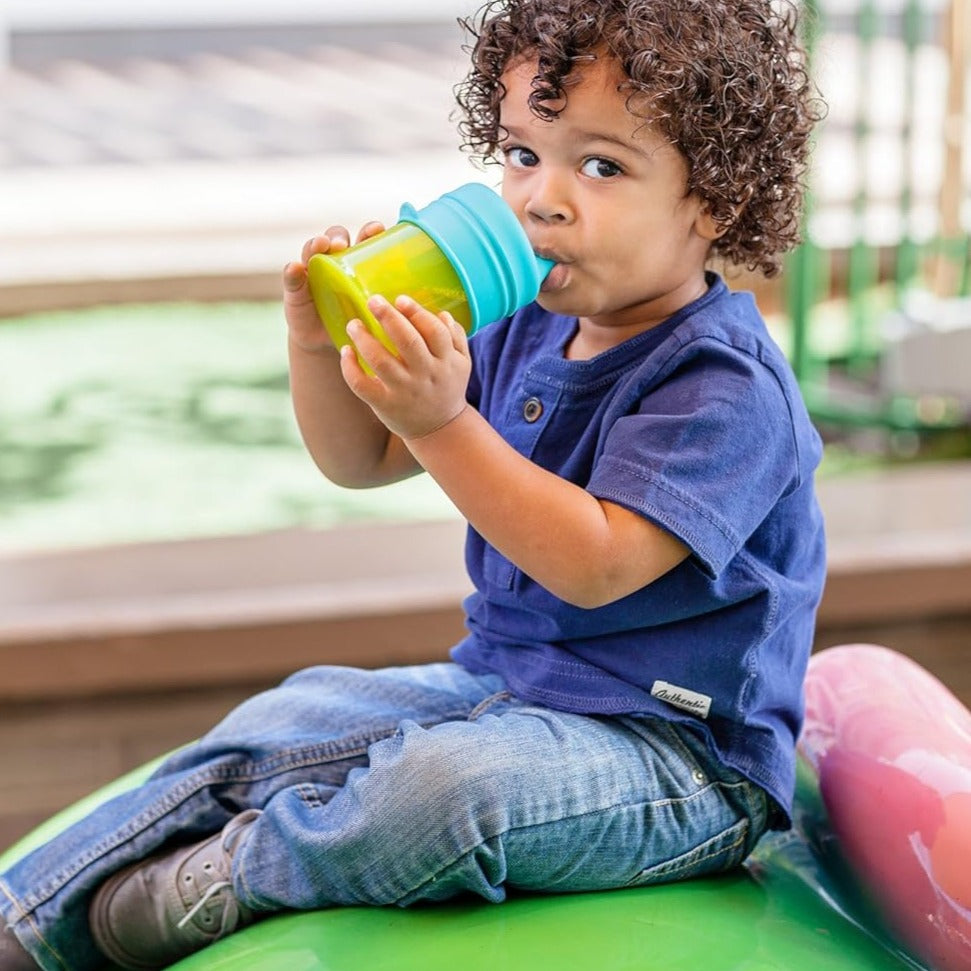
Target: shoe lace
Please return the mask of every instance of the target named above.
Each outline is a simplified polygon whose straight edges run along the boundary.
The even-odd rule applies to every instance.
[[[195,902],[183,918],[176,925],[180,930],[188,924],[211,899],[224,890],[232,890],[233,885],[227,880],[218,880],[208,885],[204,894]],[[226,907],[223,910],[223,924],[225,927],[226,921],[226,911],[230,908]]]
[[[178,923],[177,927],[181,929],[189,923],[213,897],[227,889],[231,892],[224,897],[221,923],[219,934],[221,935],[235,928],[240,916],[239,908],[230,881],[214,881]]]
[[[184,928],[217,894],[229,891],[224,895],[220,927],[217,935],[221,936],[233,930],[238,924],[242,915],[241,909],[230,880],[224,879],[214,881],[210,884],[195,903],[176,925],[180,929]],[[230,825],[224,832],[221,842],[222,848],[228,856],[232,854],[243,828],[239,823],[251,822],[253,817],[258,814],[254,811],[250,811],[241,815],[236,826]]]

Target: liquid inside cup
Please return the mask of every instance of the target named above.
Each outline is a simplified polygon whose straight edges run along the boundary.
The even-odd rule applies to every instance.
[[[374,295],[382,295],[391,303],[400,295],[408,295],[433,312],[448,311],[467,332],[472,328],[471,311],[462,283],[446,256],[429,236],[412,223],[399,223],[380,234],[335,254],[315,254],[308,263],[308,274],[311,291],[318,314],[336,346],[347,344],[346,325],[352,319],[361,319],[371,332],[389,348],[394,350],[383,330],[367,307],[367,300]]]

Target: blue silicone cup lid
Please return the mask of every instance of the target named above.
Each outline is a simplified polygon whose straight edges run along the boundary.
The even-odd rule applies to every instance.
[[[471,334],[483,326],[507,316],[535,299],[544,280],[555,263],[535,254],[513,211],[496,192],[481,184],[468,183],[446,193],[419,211],[406,202],[401,208],[398,220],[416,225],[438,245],[453,267],[465,291],[470,306]]]

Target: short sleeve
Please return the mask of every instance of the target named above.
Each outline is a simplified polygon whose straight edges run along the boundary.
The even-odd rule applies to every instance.
[[[679,538],[687,545],[706,572],[716,577],[747,541],[782,495],[798,484],[798,465],[788,400],[773,371],[754,356],[715,340],[700,340],[682,350],[662,381],[648,388],[609,424],[587,488],[592,494],[639,512]]]

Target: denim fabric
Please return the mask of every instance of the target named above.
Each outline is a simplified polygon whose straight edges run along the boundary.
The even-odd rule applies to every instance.
[[[237,896],[255,910],[319,908],[337,904],[405,905],[470,892],[500,902],[510,887],[538,891],[573,891],[632,886],[693,876],[733,867],[744,859],[766,827],[767,799],[761,789],[716,761],[700,734],[653,717],[601,717],[550,710],[515,699],[496,675],[476,676],[452,663],[370,671],[328,667],[311,668],[241,705],[205,738],[171,756],[145,784],[108,802],[14,866],[0,878],[0,914],[47,971],[89,971],[101,963],[86,924],[91,893],[111,873],[172,839],[190,841],[217,830],[245,807],[263,808],[233,860]]]

